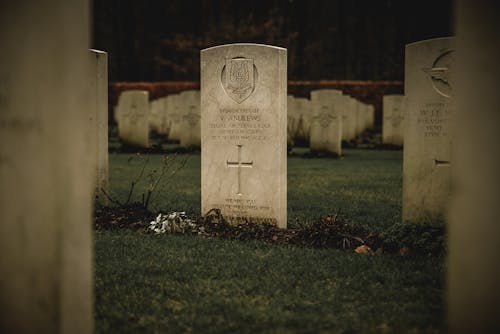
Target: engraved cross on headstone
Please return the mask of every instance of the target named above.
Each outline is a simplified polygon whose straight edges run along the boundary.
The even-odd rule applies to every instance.
[[[434,159],[434,162],[436,166],[450,166],[451,164],[451,162],[446,160],[442,160]]]
[[[242,162],[241,159],[241,153],[242,145],[237,145],[238,149],[238,160],[237,162],[233,162],[227,161],[226,162],[227,167],[232,168],[230,167],[237,168],[238,168],[238,188],[237,195],[241,196],[242,195],[241,188],[241,168],[252,168],[253,166],[253,161],[247,162]]]
[[[196,106],[192,105],[190,107],[189,105],[189,110],[187,114],[183,116],[183,119],[192,127],[196,126],[199,121],[200,117],[200,114],[196,112]]]
[[[138,114],[136,102],[134,101],[131,106],[127,113],[126,117],[128,117],[130,123],[135,125],[136,124],[138,123],[139,116]]]
[[[337,115],[335,113],[331,113],[330,111],[330,107],[328,106],[322,106],[319,115],[318,115],[312,118],[317,121],[318,121],[321,127],[325,128],[329,126],[332,121],[337,119]]]

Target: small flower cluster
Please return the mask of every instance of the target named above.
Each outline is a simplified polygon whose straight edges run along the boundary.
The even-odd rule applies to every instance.
[[[153,231],[157,234],[172,233],[184,233],[189,230],[194,230],[197,226],[193,221],[186,216],[185,212],[175,212],[165,215],[160,213],[155,220],[150,222],[149,229]]]

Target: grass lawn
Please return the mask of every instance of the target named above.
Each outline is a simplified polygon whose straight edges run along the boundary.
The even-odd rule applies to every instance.
[[[441,332],[445,330],[444,315],[444,283],[445,270],[443,257],[380,255],[362,255],[347,251],[270,245],[264,242],[238,242],[187,236],[139,235],[129,231],[98,232],[95,237],[96,287],[96,331],[100,333],[173,332],[221,333],[300,332],[366,333]],[[400,220],[401,202],[402,151],[346,150],[343,159],[312,159],[288,157],[288,222],[290,226],[306,223],[328,214],[340,211],[353,223],[364,225],[381,232]],[[187,164],[158,195],[150,207],[163,212],[184,211],[193,216],[199,215],[200,199],[200,155],[178,155],[177,160],[189,157]],[[138,159],[128,160],[133,155],[110,154],[111,195],[122,201],[127,197],[131,181],[143,166]],[[152,154],[145,172],[161,168],[161,156]],[[133,199],[140,200],[147,177],[136,185]]]

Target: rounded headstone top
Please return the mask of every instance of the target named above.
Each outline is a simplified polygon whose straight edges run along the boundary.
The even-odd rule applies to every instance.
[[[446,37],[440,37],[423,40],[418,41],[407,44],[406,43],[406,47],[411,47],[428,43],[432,43],[440,41],[451,40],[449,39],[454,39],[454,36],[448,36]]]
[[[237,47],[250,47],[250,46],[254,47],[258,47],[273,48],[277,50],[279,50],[286,51],[287,49],[281,47],[263,44],[251,43],[236,43],[232,44],[225,44],[202,49],[201,52],[211,51],[212,50],[220,48]]]
[[[107,52],[101,50],[93,49],[89,49],[89,51],[96,53],[103,54],[107,54]]]

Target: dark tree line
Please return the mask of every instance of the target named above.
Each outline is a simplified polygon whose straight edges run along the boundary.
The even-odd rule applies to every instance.
[[[110,81],[146,81],[199,80],[199,51],[204,48],[227,43],[244,42],[271,44],[288,48],[289,80],[345,79],[350,80],[402,80],[404,68],[404,44],[428,38],[452,35],[452,0],[230,0],[157,0],[95,0],[93,10],[93,47],[109,52]]]

